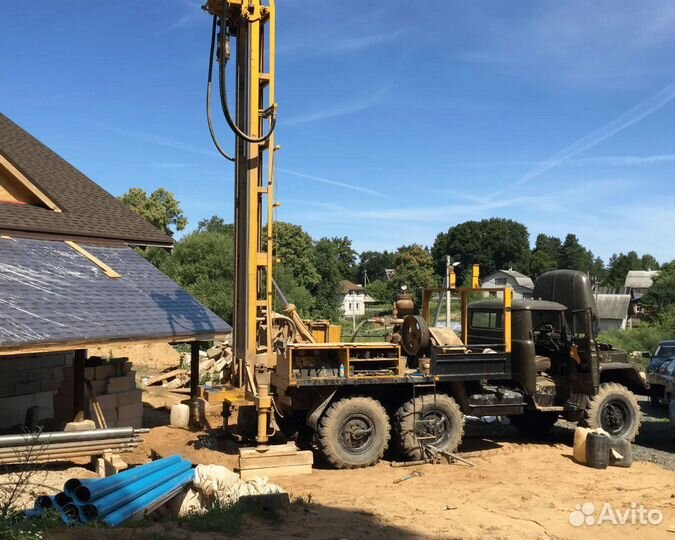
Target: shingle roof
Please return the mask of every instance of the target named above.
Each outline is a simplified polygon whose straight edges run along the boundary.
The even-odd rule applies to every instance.
[[[340,286],[341,294],[347,294],[352,291],[356,291],[365,292],[365,290],[362,285],[356,284],[348,280],[340,280]]]
[[[625,288],[642,288],[647,289],[653,284],[653,280],[660,272],[656,270],[654,271],[632,270],[627,273],[624,285]]]
[[[174,241],[130,209],[4,115],[0,112],[0,153],[61,208],[64,212],[58,213],[48,209],[29,205],[0,204],[0,229],[7,231],[21,231],[54,234],[63,236],[121,240],[133,244],[154,244],[171,246]]]
[[[497,274],[504,274],[511,277],[515,279],[517,284],[520,286],[532,289],[534,288],[534,284],[531,278],[517,271],[511,270],[497,270],[496,272],[486,277],[484,281],[490,281]]]
[[[13,238],[0,240],[0,348],[45,344],[49,345],[72,341],[94,343],[109,341],[142,340],[152,338],[165,338],[170,341],[197,336],[218,335],[231,331],[230,326],[200,304],[188,293],[130,248],[82,246],[88,251],[120,274],[121,278],[109,278],[93,263],[63,242]]]
[[[631,298],[631,296],[627,294],[597,294],[595,296],[598,312],[598,317],[601,319],[610,319],[621,320],[627,317]]]

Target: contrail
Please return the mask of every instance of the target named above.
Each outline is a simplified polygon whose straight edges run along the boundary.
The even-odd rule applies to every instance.
[[[382,192],[367,188],[355,185],[324,178],[306,174],[282,168],[277,168],[277,171],[318,182],[343,188],[391,200],[399,200],[394,197]]]
[[[553,156],[515,182],[513,186],[522,184],[535,178],[565,161],[594,146],[657,111],[675,98],[675,84],[671,83],[665,87],[653,96],[635,106],[601,127],[582,137]],[[504,189],[492,196],[504,193]]]

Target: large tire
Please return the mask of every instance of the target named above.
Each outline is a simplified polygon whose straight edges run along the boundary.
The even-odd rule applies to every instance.
[[[526,409],[522,414],[508,416],[510,422],[513,426],[524,434],[536,437],[545,435],[549,432],[558,420],[558,413],[544,412]]]
[[[451,452],[455,451],[461,442],[464,429],[464,418],[460,408],[454,399],[444,394],[432,394],[419,396],[404,403],[396,412],[395,419],[398,446],[403,454],[410,460],[420,460],[426,458],[424,447],[429,446],[436,450]],[[435,437],[430,440],[424,437]]]
[[[341,399],[331,404],[326,410],[319,421],[317,432],[317,440],[319,449],[328,463],[339,469],[349,469],[365,467],[373,465],[382,458],[390,439],[390,422],[386,411],[380,403],[373,398],[356,396]]]
[[[613,436],[625,438],[630,441],[634,440],[639,430],[641,422],[641,411],[635,395],[624,386],[617,383],[602,383],[599,388],[598,393],[590,399],[582,421],[582,424],[592,429],[601,428]]]

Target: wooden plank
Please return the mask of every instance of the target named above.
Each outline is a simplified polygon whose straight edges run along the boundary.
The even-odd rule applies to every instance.
[[[257,447],[247,448],[239,448],[240,460],[242,457],[249,458],[254,458],[258,456],[268,456],[272,455],[277,456],[294,455],[298,453],[299,451],[297,447],[292,441],[286,444],[266,446],[263,451]]]
[[[55,203],[43,192],[34,184],[16,167],[2,154],[0,152],[0,166],[9,173],[10,176],[14,178],[27,190],[48,208],[55,212],[60,213],[62,212],[61,208]]]
[[[159,382],[182,375],[187,374],[187,370],[183,369],[176,369],[171,371],[157,375],[151,378],[146,381],[145,386],[150,386]]]
[[[309,465],[292,465],[294,466],[274,467],[269,467],[254,469],[249,469],[241,471],[240,476],[242,480],[250,480],[257,476],[264,477],[294,476],[299,475],[307,475],[312,473],[312,467]]]
[[[240,456],[239,467],[240,471],[252,469],[306,465],[312,466],[313,462],[313,456],[311,451],[297,451],[292,455],[262,455],[254,457],[246,457]]]
[[[59,342],[53,342],[28,345],[19,345],[0,348],[0,356],[11,356],[23,354],[33,354],[50,352],[71,351],[82,348],[93,347],[112,347],[128,345],[147,345],[159,343],[164,344],[189,343],[193,341],[209,341],[218,339],[222,339],[229,334],[195,334],[197,335],[179,336],[171,336],[155,338],[137,338],[102,340],[74,340]]]
[[[105,263],[89,252],[78,244],[67,239],[64,243],[82,255],[93,263],[100,268],[107,277],[112,278],[120,278],[121,275]]]

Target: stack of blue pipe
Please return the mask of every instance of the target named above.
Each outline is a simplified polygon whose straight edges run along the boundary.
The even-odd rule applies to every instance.
[[[107,478],[79,480],[73,479],[66,481],[63,491],[54,496],[41,496],[37,498],[34,509],[28,511],[27,515],[33,517],[38,516],[46,509],[53,508],[57,510],[65,523],[86,523],[98,520],[112,527],[116,527],[137,516],[149,513],[172,498],[193,481],[194,473],[191,463],[177,455],[155,461],[151,463],[131,469]]]

